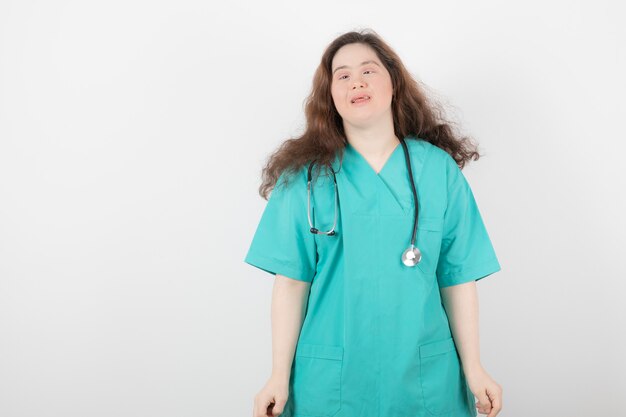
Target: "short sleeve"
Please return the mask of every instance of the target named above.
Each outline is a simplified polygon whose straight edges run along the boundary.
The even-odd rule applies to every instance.
[[[447,206],[445,210],[441,250],[436,271],[439,288],[479,280],[501,269],[500,265],[479,210],[469,183],[452,157],[447,155],[446,159],[447,185]]]
[[[307,212],[307,188],[306,171],[299,170],[297,174],[288,174],[285,170],[280,176],[276,185],[272,190],[245,258],[244,262],[274,275],[278,273],[295,280],[311,282],[316,272],[317,253],[314,235],[310,231]],[[291,175],[286,186],[284,182],[286,175]]]

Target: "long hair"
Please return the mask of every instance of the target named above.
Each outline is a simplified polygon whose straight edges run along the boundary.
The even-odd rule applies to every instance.
[[[328,45],[315,72],[311,91],[305,102],[306,127],[302,136],[287,138],[268,159],[262,170],[262,183],[259,188],[259,193],[265,200],[284,170],[292,175],[310,161],[316,161],[316,166],[330,165],[337,152],[342,156],[347,142],[341,117],[336,109],[331,95],[332,65],[333,57],[340,48],[347,44],[360,43],[370,46],[376,53],[390,75],[393,87],[392,108],[394,130],[397,137],[404,138],[410,135],[425,140],[449,153],[461,169],[471,159],[478,160],[480,155],[470,138],[456,134],[452,122],[445,120],[442,105],[428,97],[418,81],[413,78],[393,49],[388,45],[371,29],[365,29],[358,32],[352,31],[339,36]]]

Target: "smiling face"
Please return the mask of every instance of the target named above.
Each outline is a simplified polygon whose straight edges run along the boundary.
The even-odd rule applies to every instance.
[[[378,57],[376,53],[370,46],[359,43],[355,43],[342,46],[333,57],[331,68],[332,72],[331,93],[335,106],[344,123],[349,123],[356,126],[365,127],[380,122],[382,116],[391,117],[391,107],[393,87],[390,75]],[[359,96],[368,96],[363,99]]]

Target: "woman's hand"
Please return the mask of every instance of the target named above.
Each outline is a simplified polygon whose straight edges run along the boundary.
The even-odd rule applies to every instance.
[[[283,411],[289,395],[289,379],[287,378],[271,376],[266,384],[257,394],[254,399],[253,413],[253,417],[271,417],[280,415]]]
[[[479,413],[484,414],[488,413],[488,417],[495,417],[500,411],[502,407],[502,387],[494,381],[487,373],[481,365],[465,372],[466,380],[471,391],[478,400],[476,404]]]

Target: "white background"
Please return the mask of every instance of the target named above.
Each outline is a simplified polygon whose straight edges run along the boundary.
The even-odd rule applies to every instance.
[[[613,415],[624,413],[620,398],[626,389],[624,273],[626,176],[624,172],[625,31],[618,1],[432,2],[283,2],[213,3],[206,1],[105,1],[1,1],[0,6],[0,415],[4,417],[251,416],[253,397],[263,385],[271,370],[270,302],[273,277],[242,262],[265,204],[257,193],[263,161],[284,139],[300,134],[304,126],[303,105],[325,46],[343,31],[371,27],[397,51],[410,71],[450,108],[449,116],[479,142],[483,157],[463,170],[471,184],[503,270],[479,282],[481,360],[486,369],[504,389],[503,417]]]

